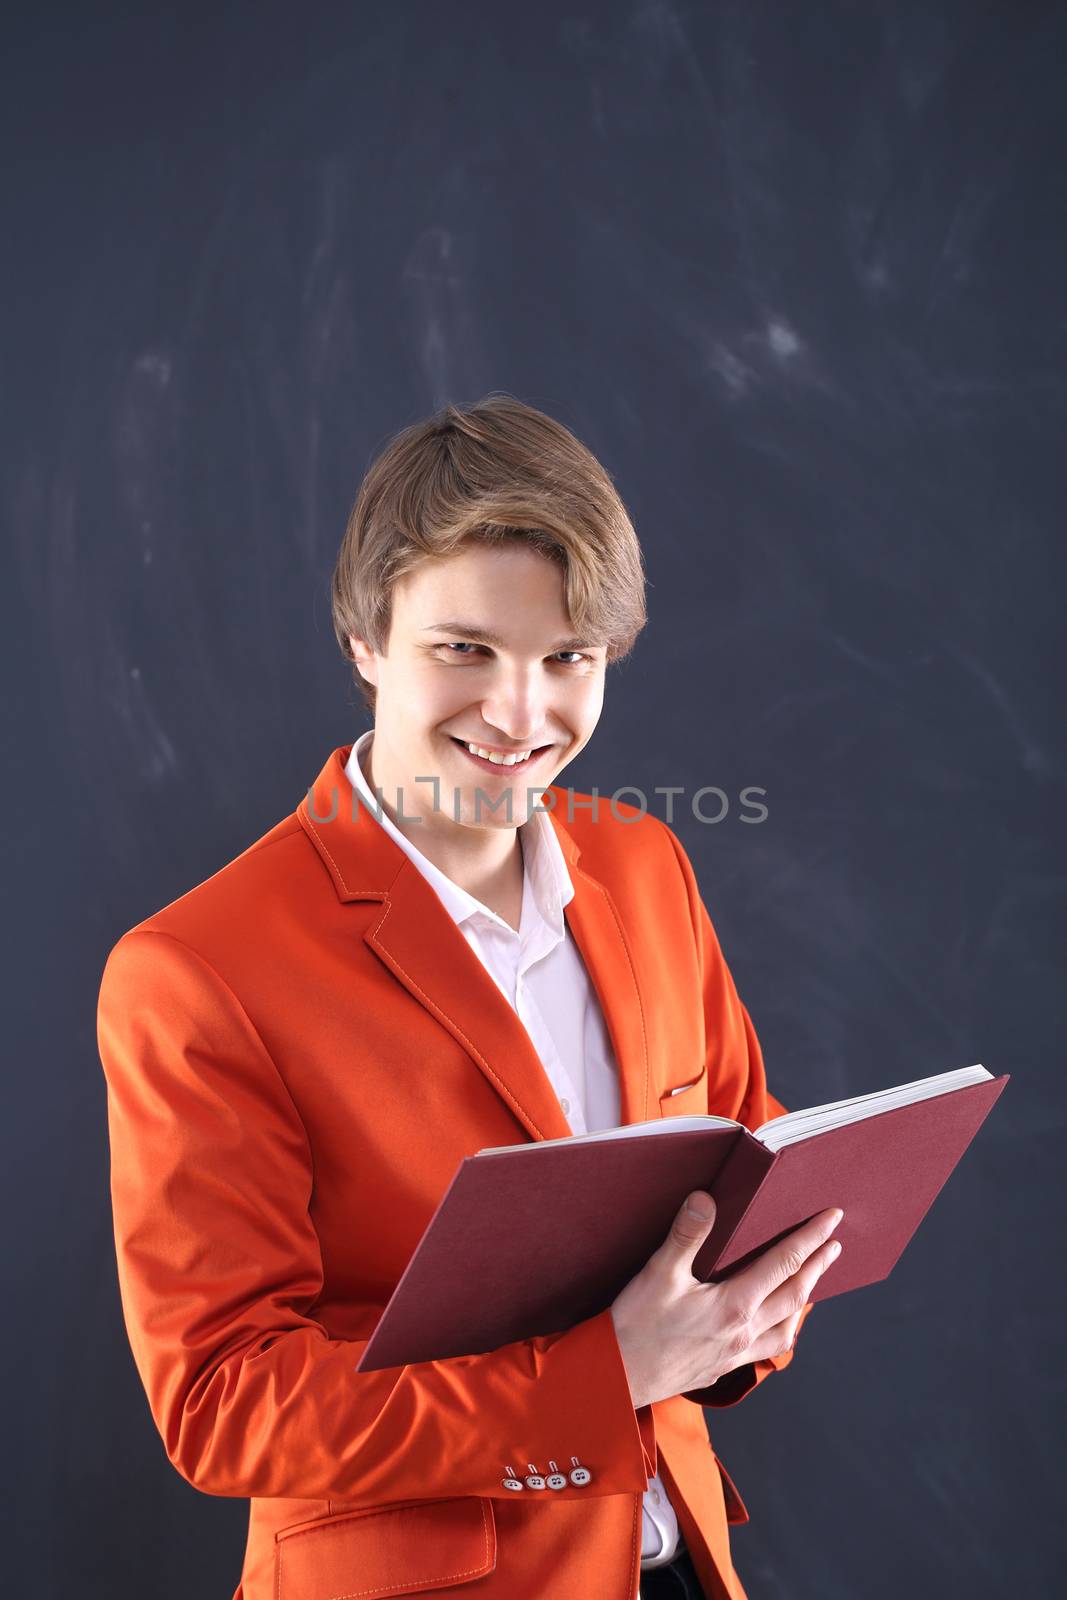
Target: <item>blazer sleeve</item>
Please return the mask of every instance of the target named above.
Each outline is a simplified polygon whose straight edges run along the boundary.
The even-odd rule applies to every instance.
[[[651,1406],[635,1411],[609,1309],[560,1334],[513,1342],[487,1354],[356,1373],[363,1342],[332,1337],[314,1312],[324,1287],[323,1262],[311,1211],[315,1174],[306,1129],[273,1059],[235,994],[201,955],[169,933],[140,926],[121,937],[106,961],[98,1000],[98,1044],[107,1086],[111,1198],[122,1310],[135,1362],[168,1457],[183,1477],[204,1493],[241,1497],[341,1498],[355,1505],[466,1495],[506,1497],[505,1471],[557,1458],[566,1472],[573,1453],[591,1474],[590,1482],[555,1491],[554,1499],[643,1492],[658,1463]],[[374,1228],[374,1216],[352,1216],[352,1228]]]
[[[787,1108],[768,1090],[761,1049],[749,1013],[740,999],[700,892],[689,857],[672,831],[668,830],[688,896],[701,972],[710,1109],[716,1114],[729,1116],[751,1130],[785,1113]],[[714,1385],[684,1392],[684,1397],[702,1406],[723,1407],[735,1405],[772,1373],[790,1365],[796,1342],[792,1348],[778,1356],[744,1364],[721,1377]],[[814,1305],[810,1301],[801,1311],[797,1335]]]

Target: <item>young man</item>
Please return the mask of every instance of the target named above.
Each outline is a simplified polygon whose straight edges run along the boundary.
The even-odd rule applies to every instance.
[[[136,1362],[170,1460],[200,1490],[252,1500],[240,1600],[416,1595],[463,1588],[501,1600],[744,1594],[730,1561],[727,1524],[748,1514],[709,1443],[701,1405],[730,1405],[788,1361],[838,1215],[824,1211],[723,1286],[699,1284],[690,1266],[714,1219],[710,1195],[690,1195],[663,1245],[608,1309],[567,1331],[479,1355],[357,1374],[356,1360],[461,1158],[485,1146],[550,1138],[662,1115],[719,1112],[753,1126],[785,1110],[767,1089],[759,1046],[678,839],[659,819],[554,785],[593,734],[602,709],[607,665],[627,653],[644,622],[644,580],[637,538],[605,471],[563,426],[514,400],[497,397],[406,430],[375,461],[361,488],[333,575],[334,628],[374,714],[374,729],[332,753],[296,811],[213,876],[124,935],[109,955],[100,992],[99,1043],[108,1086],[115,1235],[124,1313]]]

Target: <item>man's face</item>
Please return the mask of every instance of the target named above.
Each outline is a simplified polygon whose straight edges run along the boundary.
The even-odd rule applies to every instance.
[[[450,558],[426,560],[395,584],[387,654],[377,654],[363,640],[350,639],[362,675],[377,687],[370,780],[407,820],[417,814],[435,831],[460,826],[483,828],[518,827],[527,820],[545,789],[590,740],[603,706],[607,645],[578,638],[565,610],[562,568],[527,545],[470,543]],[[470,743],[496,755],[532,752],[512,765],[499,765],[469,752]]]

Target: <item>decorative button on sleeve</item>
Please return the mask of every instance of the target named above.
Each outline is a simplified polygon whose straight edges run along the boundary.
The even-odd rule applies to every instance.
[[[549,1470],[547,1475],[540,1474],[535,1463],[527,1463],[528,1473],[524,1480],[518,1477],[510,1464],[505,1467],[506,1476],[502,1480],[503,1486],[509,1490],[519,1492],[526,1488],[537,1491],[546,1489],[559,1490],[566,1488],[570,1484],[582,1488],[592,1481],[592,1473],[580,1464],[578,1456],[571,1456],[572,1467],[568,1475],[561,1472],[556,1461],[551,1459],[548,1464]]]

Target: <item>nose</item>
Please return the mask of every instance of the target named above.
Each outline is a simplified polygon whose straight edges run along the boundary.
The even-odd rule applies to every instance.
[[[545,727],[546,697],[540,666],[535,665],[528,668],[518,666],[503,669],[482,699],[481,714],[486,726],[498,731],[503,740],[516,746],[541,740]]]

